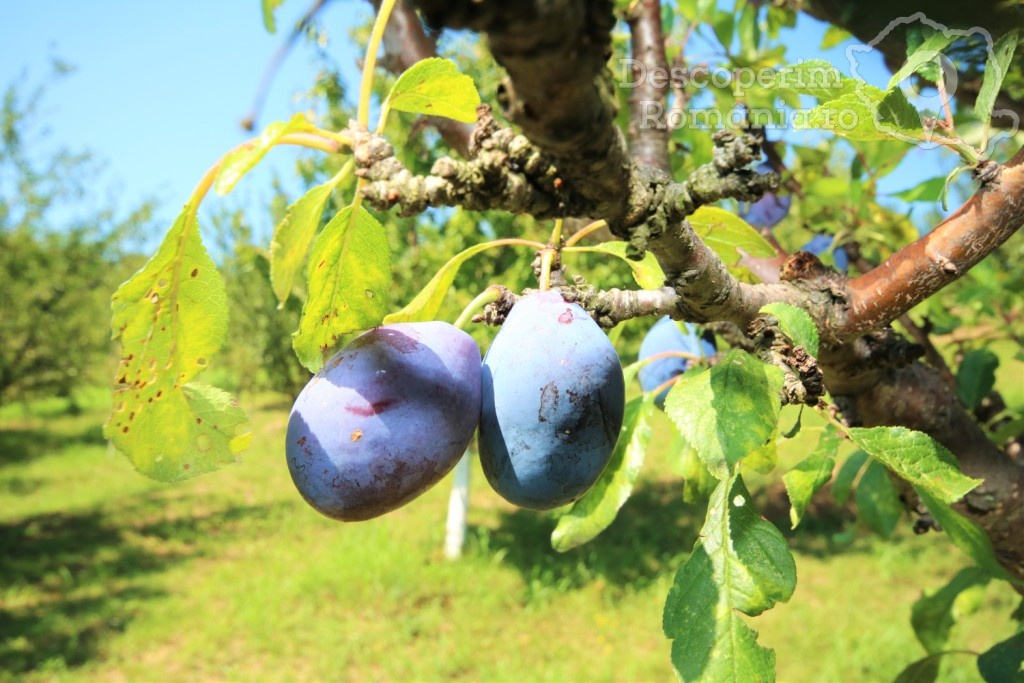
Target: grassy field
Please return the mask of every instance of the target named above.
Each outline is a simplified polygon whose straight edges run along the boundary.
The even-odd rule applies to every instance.
[[[678,483],[654,451],[641,484],[610,530],[589,545],[563,555],[549,549],[552,516],[517,510],[499,501],[475,470],[467,554],[460,562],[445,562],[440,552],[449,486],[446,481],[412,504],[380,520],[348,525],[331,522],[308,508],[293,489],[281,451],[287,404],[274,398],[248,402],[255,427],[254,445],[237,465],[180,485],[158,485],[136,474],[101,438],[105,394],[86,393],[78,415],[56,400],[0,409],[0,679],[34,681],[673,681],[660,610],[675,570],[692,547],[704,510],[681,503]],[[910,606],[923,589],[936,590],[966,561],[939,535],[913,536],[906,525],[887,543],[859,533],[852,542],[839,544],[834,536],[846,522],[834,509],[795,534],[788,531],[787,509],[777,495],[760,501],[766,514],[788,532],[800,578],[793,600],[752,621],[763,643],[776,649],[779,681],[887,681],[923,653],[909,624]],[[1006,586],[996,585],[965,595],[950,645],[955,649],[981,650],[1013,633],[1008,616],[1016,597]],[[977,681],[973,656],[948,657],[942,681]],[[798,442],[782,466],[805,454],[807,441]]]

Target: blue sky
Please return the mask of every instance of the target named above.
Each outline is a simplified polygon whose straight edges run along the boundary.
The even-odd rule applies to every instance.
[[[264,31],[259,0],[162,2],[52,1],[9,3],[0,30],[0,89],[25,76],[27,87],[41,83],[47,75],[49,62],[56,57],[77,67],[75,73],[49,88],[44,102],[45,122],[53,130],[52,144],[93,151],[106,165],[106,173],[95,181],[98,190],[116,198],[116,206],[125,211],[148,197],[157,200],[159,225],[168,226],[203,173],[222,154],[249,136],[238,123],[247,114],[263,71],[289,29],[308,6],[308,0],[284,2],[278,13],[279,32],[273,36]],[[259,124],[289,117],[298,107],[295,97],[311,84],[317,69],[314,48],[301,42],[286,60],[269,93]],[[276,172],[288,183],[295,152],[276,149],[255,174],[245,180],[221,206],[242,206],[259,234],[268,234],[272,225],[262,206],[272,173]],[[356,47],[348,40],[348,28],[370,13],[369,4],[360,0],[336,0],[319,15],[330,40],[329,51],[354,88],[358,78]],[[827,58],[845,72],[847,65],[842,47],[823,53],[818,49],[824,26],[802,15],[797,30],[788,34],[790,58]],[[904,174],[890,189],[901,189],[937,173],[935,154],[911,152]],[[873,70],[882,85],[888,76],[878,64]]]
[[[54,57],[74,65],[77,72],[47,88],[43,109],[53,145],[93,151],[107,165],[104,177],[97,179],[97,189],[113,193],[123,211],[150,197],[159,201],[158,221],[168,226],[202,174],[222,154],[249,136],[239,124],[249,109],[263,70],[289,29],[309,5],[305,0],[286,2],[278,12],[278,33],[272,36],[264,30],[259,0],[154,2],[52,1],[9,3],[0,26],[0,90],[21,79],[27,89],[44,82]],[[314,48],[301,42],[286,60],[268,96],[259,125],[287,117],[296,110],[295,95],[310,86],[317,71]],[[369,3],[344,0],[330,4],[320,15],[332,42],[332,55],[345,72],[356,77],[356,52],[347,39],[348,29],[358,17],[370,15]],[[266,167],[238,187],[236,203],[258,207],[273,168],[287,176],[294,156],[287,150],[274,150]],[[251,216],[257,227],[270,220]]]

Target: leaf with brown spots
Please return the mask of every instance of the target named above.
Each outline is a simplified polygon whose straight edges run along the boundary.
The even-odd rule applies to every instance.
[[[165,482],[207,472],[234,460],[234,454],[246,446],[247,418],[227,394],[211,387],[191,382],[223,345],[227,329],[227,300],[224,285],[200,238],[198,222],[190,204],[186,206],[149,262],[115,292],[112,301],[114,338],[122,341],[122,357],[116,374],[112,412],[103,433],[143,474]]]

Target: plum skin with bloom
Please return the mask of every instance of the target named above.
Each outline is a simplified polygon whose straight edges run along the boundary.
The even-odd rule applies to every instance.
[[[623,373],[617,354],[604,332],[579,305],[565,302],[558,292],[548,291],[527,295],[515,304],[484,358],[482,376],[483,387],[479,437],[480,461],[487,480],[498,494],[519,507],[542,510],[563,506],[583,496],[602,474],[612,455],[622,425],[625,400]]]
[[[715,354],[717,350],[714,343],[700,337],[697,333],[697,329],[690,323],[685,323],[686,335],[669,316],[664,316],[650,328],[641,343],[638,360],[643,360],[662,352],[684,352],[699,356],[709,356]],[[693,363],[690,359],[676,356],[657,359],[640,368],[639,378],[642,389],[646,392],[651,391],[673,378],[685,372]],[[655,398],[655,402],[658,407],[662,407],[670,387],[666,387]]]
[[[293,481],[303,498],[320,513],[343,522],[370,519],[400,507],[430,488],[453,468],[472,439],[480,409],[481,371],[479,347],[468,334],[444,322],[386,324],[365,332],[332,357],[299,394],[291,411],[286,438],[287,462]]]

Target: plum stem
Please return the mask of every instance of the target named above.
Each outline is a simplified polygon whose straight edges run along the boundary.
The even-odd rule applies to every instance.
[[[638,367],[642,367],[656,360],[670,358],[681,358],[689,360],[693,362],[699,362],[705,358],[705,356],[684,351],[676,351],[667,351],[659,352],[640,360],[634,364]]]
[[[352,146],[351,138],[343,133],[334,133],[324,130],[318,129],[314,132],[306,133],[291,133],[283,136],[273,145],[296,145],[331,153],[339,153]],[[226,159],[235,153],[255,146],[260,142],[257,136],[239,144],[222,156],[207,170],[193,190],[188,202],[193,208],[193,212],[197,209],[215,182]]]
[[[586,226],[569,237],[566,241],[564,247],[570,247],[572,246],[588,235],[598,230],[607,226],[607,222],[602,219],[593,222]]]
[[[380,44],[391,13],[396,0],[384,0],[381,4],[370,35],[365,55],[360,88],[360,98],[357,113],[357,119],[364,129],[369,129],[369,110],[372,94],[373,73],[376,65]]]
[[[541,259],[541,265],[539,281],[539,291],[547,291],[550,287],[550,275],[553,263],[561,248],[562,220],[560,217],[555,222],[548,244],[543,251]]]
[[[497,301],[501,295],[501,288],[492,284],[471,301],[460,314],[454,323],[455,328],[462,330],[472,317],[475,312],[490,303]]]

